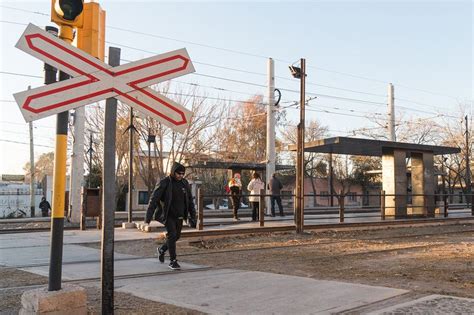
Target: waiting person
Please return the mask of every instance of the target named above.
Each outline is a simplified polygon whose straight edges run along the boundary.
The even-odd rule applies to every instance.
[[[235,173],[233,178],[229,181],[228,186],[230,190],[232,204],[233,210],[233,220],[235,221],[240,220],[238,217],[238,210],[240,206],[240,201],[242,189],[241,177],[239,173]]]
[[[170,260],[169,268],[176,270],[180,269],[177,259],[176,248],[176,242],[180,238],[183,222],[183,220],[187,220],[190,227],[196,228],[196,213],[189,183],[184,177],[185,173],[185,166],[175,162],[172,167],[170,174],[159,182],[153,192],[148,207],[145,220],[147,224],[151,222],[152,218],[165,225],[166,231],[166,242],[157,248],[159,262],[164,263],[164,256],[166,251],[169,250]]]
[[[283,186],[276,176],[276,173],[273,173],[271,178],[267,186],[269,190],[271,195],[270,200],[271,198],[271,216],[274,217],[275,215],[275,201],[277,202],[279,209],[279,214],[280,216],[284,216],[284,214],[281,199],[281,190]]]
[[[260,178],[260,177],[259,173],[255,172],[254,172],[252,176],[252,180],[248,184],[247,188],[250,192],[249,201],[251,202],[252,206],[252,221],[257,221],[259,216],[259,206],[260,196],[261,190],[265,188],[265,184],[264,183]]]
[[[48,214],[51,209],[50,203],[47,201],[45,197],[42,197],[40,204],[39,203],[39,208],[40,208],[42,213],[42,217],[48,217]]]

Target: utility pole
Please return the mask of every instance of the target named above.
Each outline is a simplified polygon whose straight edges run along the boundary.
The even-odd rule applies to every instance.
[[[70,193],[69,216],[72,223],[80,223],[81,195],[82,187],[84,183],[84,140],[85,118],[85,105],[75,109],[73,116],[73,131],[74,135],[73,139],[73,147],[71,155]]]
[[[133,135],[135,128],[133,124],[133,120],[134,116],[132,107],[131,109],[130,107],[130,115],[129,122],[130,120],[130,125],[128,126],[126,131],[129,130],[129,176],[128,181],[129,179],[128,186],[128,223],[132,223],[132,216],[133,194]]]
[[[275,85],[274,66],[274,62],[272,58],[269,58],[267,63],[268,85],[267,96],[268,100],[267,107],[267,121],[266,144],[266,153],[267,157],[266,162],[266,184],[268,185],[272,176],[275,171],[275,161],[276,157],[275,148],[275,108],[274,101]],[[270,198],[265,198],[266,204],[267,214],[271,214],[270,203]]]
[[[106,101],[104,127],[104,159],[103,164],[102,191],[103,195],[102,202],[102,216],[103,220],[101,258],[102,274],[101,282],[102,286],[102,314],[114,314],[114,226],[116,205],[115,178],[115,158],[116,136],[117,102],[116,98],[108,98]],[[108,64],[114,67],[120,65],[120,48],[109,47]]]
[[[30,149],[30,215],[31,217],[35,217],[35,187],[34,183],[35,177],[34,153],[33,129],[33,123],[31,120],[29,123]],[[32,86],[28,86],[28,90],[30,90]]]
[[[93,149],[93,136],[91,131],[90,135],[89,144],[89,148],[87,151],[87,152],[89,155],[89,159],[88,163],[89,167],[88,180],[88,188],[90,188],[92,187],[91,183],[92,177],[92,155],[94,150]]]
[[[388,88],[388,118],[388,124],[389,140],[392,141],[396,142],[395,125],[395,116],[394,95],[394,87],[392,83],[389,83]]]
[[[148,130],[147,144],[148,148],[148,177],[147,175],[148,180],[147,189],[148,187],[147,193],[148,191],[148,201],[150,200],[151,196],[151,185],[152,181],[153,173],[151,158],[151,144],[155,142],[156,136],[151,134],[151,127],[149,127]]]
[[[465,156],[466,162],[466,174],[465,178],[467,195],[466,201],[468,204],[473,202],[472,201],[472,192],[471,181],[470,160],[470,151],[469,136],[468,117],[466,114],[465,119],[465,126],[466,130],[465,132],[466,152],[466,158]]]
[[[305,112],[305,89],[306,67],[306,60],[303,58],[301,58],[300,63],[301,68],[300,71],[300,121],[298,125],[297,132],[297,154],[296,177],[296,198],[297,202],[295,210],[296,214],[296,233],[303,233],[304,223],[304,146]]]
[[[85,156],[84,152],[85,140],[85,125],[86,115],[85,106],[75,108],[73,125],[74,131],[74,138],[73,149],[71,157],[70,199],[70,218],[72,222],[79,223],[81,218],[82,200],[81,196],[82,186],[84,186],[84,164]],[[83,10],[84,23],[82,28],[78,28],[77,33],[77,47],[89,54],[103,61],[104,60],[105,40],[105,11],[101,9],[100,4],[96,1],[92,2],[84,3]]]
[[[332,207],[334,206],[333,193],[334,195],[333,182],[333,154],[331,153],[329,153],[329,163],[328,172],[329,176],[328,183],[328,189],[330,201],[330,206]]]

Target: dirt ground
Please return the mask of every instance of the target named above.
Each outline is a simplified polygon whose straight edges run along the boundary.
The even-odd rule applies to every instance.
[[[319,279],[333,280],[391,287],[411,290],[419,294],[442,294],[474,298],[474,224],[423,227],[397,228],[385,228],[376,230],[311,232],[300,235],[293,233],[273,233],[180,240],[178,246],[178,257],[180,261],[221,268],[232,268],[268,272]],[[19,308],[19,297],[23,289],[1,289],[7,287],[46,283],[46,278],[13,269],[3,268],[0,272],[0,289],[3,297],[0,301],[0,310],[4,313],[16,313]],[[200,314],[198,312],[160,303],[148,301],[125,294],[116,292],[115,299],[117,314],[146,314],[153,313],[176,314]],[[115,252],[151,257],[155,255],[156,247],[162,240],[115,242]],[[100,295],[97,289],[88,288],[89,300],[89,309],[92,315],[100,313]],[[87,244],[87,246],[99,248],[101,244]]]
[[[44,277],[19,270],[8,268],[2,268],[0,271],[0,314],[17,314],[21,307],[21,296],[25,289],[23,286],[40,285],[47,286],[48,280]],[[142,315],[147,314],[167,314],[190,315],[198,315],[204,313],[167,304],[155,302],[139,298],[132,295],[119,292],[114,292],[115,314],[123,315],[132,314]],[[84,286],[87,292],[88,308],[88,313],[92,315],[101,314],[101,293],[99,288]],[[28,290],[33,288],[29,287]]]

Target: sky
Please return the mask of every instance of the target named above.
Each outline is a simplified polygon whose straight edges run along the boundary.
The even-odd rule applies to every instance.
[[[275,61],[275,85],[282,90],[282,106],[286,107],[299,100],[299,81],[291,77],[288,66],[305,57],[307,65],[307,97],[312,99],[307,106],[306,121],[317,120],[328,128],[331,136],[351,136],[353,129],[375,127],[366,116],[375,114],[385,118],[387,110],[387,85],[394,83],[396,117],[417,118],[457,119],[460,105],[467,104],[469,112],[473,98],[473,5],[471,1],[309,1],[301,2],[279,1],[104,1],[99,2],[107,12],[106,55],[109,46],[121,48],[121,62],[125,63],[183,47],[187,49],[197,72],[174,80],[175,84],[185,87],[193,84],[199,87],[199,94],[235,100],[245,100],[256,94],[266,95],[268,57]],[[50,1],[0,1],[0,150],[0,174],[22,174],[25,163],[29,161],[29,137],[28,128],[12,95],[29,87],[40,87],[43,83],[43,63],[14,47],[29,22],[41,27],[53,24],[49,21]],[[55,128],[56,117],[52,116],[34,122],[35,157],[54,150]],[[286,109],[289,122],[296,125],[299,110],[294,106]]]

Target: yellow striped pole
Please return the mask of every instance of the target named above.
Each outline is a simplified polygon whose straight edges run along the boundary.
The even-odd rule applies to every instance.
[[[51,242],[48,291],[56,291],[61,289],[62,262],[63,242],[64,218],[66,183],[67,138],[68,128],[68,120],[69,112],[65,111],[57,115],[56,139],[53,181],[53,190],[51,224]],[[74,28],[83,28],[83,0],[51,0],[51,20],[60,26],[59,38],[71,44],[74,38]],[[59,78],[60,81],[69,79],[69,75],[60,71]]]
[[[48,291],[56,291],[61,289],[62,267],[63,242],[64,220],[65,197],[66,187],[66,174],[68,122],[69,111],[65,111],[57,115],[56,138],[53,179],[53,192],[52,203],[51,226],[51,236],[50,259],[49,274]],[[73,39],[73,27],[61,24],[59,37],[67,42],[71,43]],[[60,81],[69,79],[69,75],[60,71],[59,78]]]

